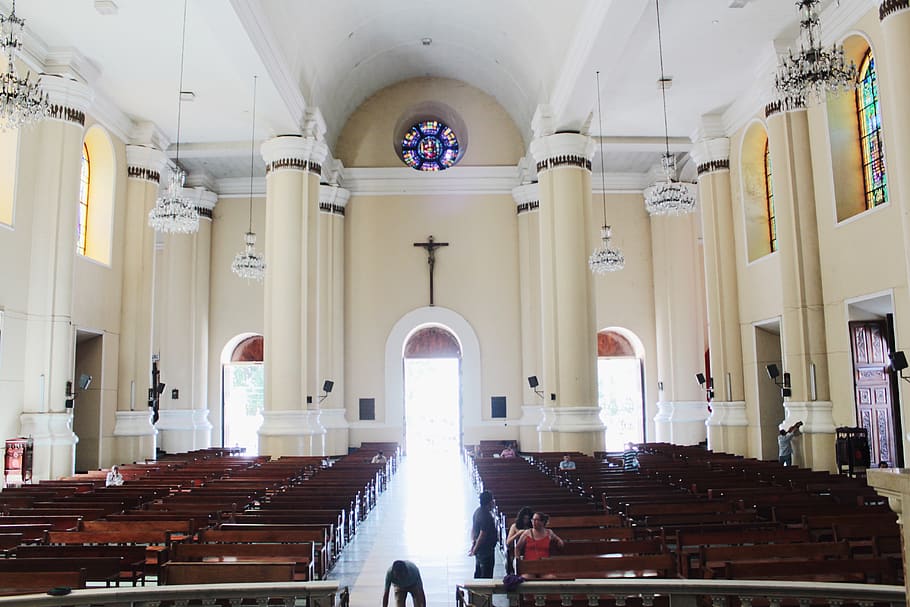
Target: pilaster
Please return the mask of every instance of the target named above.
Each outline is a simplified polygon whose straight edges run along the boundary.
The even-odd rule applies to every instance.
[[[259,430],[259,453],[268,454],[276,458],[285,455],[325,455],[325,444],[326,430],[320,422],[320,410],[273,410],[263,411],[263,422]]]
[[[113,458],[114,463],[127,463],[144,460],[155,456],[157,431],[151,422],[151,411],[143,404],[142,410],[133,411],[116,411],[115,416],[115,424],[113,434],[115,438],[116,451]]]
[[[749,424],[745,401],[734,401],[730,402],[714,401],[710,404],[711,412],[705,422],[707,429],[708,450],[745,455],[747,444],[747,432]]]
[[[540,451],[540,437],[538,428],[543,418],[543,405],[522,405],[522,415],[518,423],[519,427],[519,444],[521,449],[527,451]]]
[[[833,403],[829,401],[788,401],[784,403],[785,417],[780,426],[785,429],[790,427],[799,421],[803,422],[800,432],[802,436],[799,442],[794,441],[794,465],[836,473],[835,445],[836,441],[836,426],[833,415]]]
[[[24,413],[20,414],[21,435],[31,437],[34,441],[33,480],[50,480],[65,476],[72,475],[75,458],[75,451],[78,438],[72,430],[72,415],[70,411],[60,412]]]
[[[533,376],[542,376],[541,337],[541,282],[540,261],[539,186],[535,183],[516,187],[511,191],[515,202],[518,222],[519,278],[521,326],[523,402],[530,406],[537,405],[540,398],[524,379]],[[535,423],[534,445],[538,442]],[[525,441],[520,444],[525,448]]]

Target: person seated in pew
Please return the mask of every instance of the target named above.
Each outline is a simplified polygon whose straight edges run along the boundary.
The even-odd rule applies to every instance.
[[[396,607],[405,607],[407,595],[411,594],[414,607],[426,607],[426,598],[419,569],[413,562],[402,560],[396,560],[386,572],[384,592],[382,600],[382,607],[388,607],[390,587],[395,585],[395,595]]]
[[[119,470],[119,465],[113,465],[108,473],[106,477],[105,485],[110,487],[111,486],[122,486],[124,482],[124,479]]]
[[[520,509],[516,516],[515,520],[508,530],[506,541],[507,550],[506,567],[507,574],[514,574],[514,544],[524,531],[531,529],[531,519],[533,515],[533,510],[529,507],[525,506]]]
[[[516,549],[518,553],[523,553],[524,560],[536,560],[550,557],[552,544],[556,544],[560,549],[565,546],[565,542],[554,532],[546,526],[550,516],[540,512],[535,512],[531,519],[532,527],[522,533],[517,542]]]
[[[622,455],[623,467],[624,470],[638,470],[639,466],[638,453],[632,442],[627,442]]]
[[[565,454],[559,464],[559,470],[576,470],[576,464],[571,458],[569,454]]]
[[[386,464],[388,460],[383,451],[380,450],[376,455],[372,458],[371,463],[376,464]]]
[[[501,451],[500,456],[502,458],[514,458],[517,456],[516,451],[513,447],[514,443],[508,445]]]

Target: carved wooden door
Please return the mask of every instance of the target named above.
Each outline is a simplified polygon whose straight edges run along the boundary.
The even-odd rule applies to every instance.
[[[854,374],[855,400],[858,426],[866,428],[868,433],[871,460],[870,465],[875,468],[881,460],[893,466],[895,462],[895,445],[892,398],[892,386],[889,371],[889,355],[890,351],[886,337],[886,327],[883,321],[850,322]]]

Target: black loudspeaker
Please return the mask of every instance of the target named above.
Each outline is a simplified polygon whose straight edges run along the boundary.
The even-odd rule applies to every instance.
[[[79,388],[83,391],[87,390],[92,381],[93,377],[90,375],[82,373],[79,378],[79,383],[78,381]]]
[[[909,367],[905,353],[902,351],[896,351],[889,355],[891,363],[891,367],[893,371],[899,372]]]
[[[527,379],[529,386],[529,387],[533,389],[538,387],[539,385],[538,379],[537,376],[531,376],[527,378]]]
[[[696,373],[696,379],[699,385],[705,385],[706,381],[706,378],[704,374],[699,372],[700,373]]]
[[[327,394],[332,392],[334,384],[334,382],[330,380],[326,380],[323,385],[323,392]]]
[[[772,380],[776,379],[780,374],[779,367],[775,364],[769,364],[766,368],[769,376]]]
[[[491,399],[491,418],[507,418],[507,411],[506,396],[493,396]]]
[[[158,383],[156,387],[157,393],[159,394],[163,394],[166,387],[166,383]]]

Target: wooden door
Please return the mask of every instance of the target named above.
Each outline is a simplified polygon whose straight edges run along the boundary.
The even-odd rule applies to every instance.
[[[855,400],[858,426],[866,428],[868,434],[871,460],[870,467],[876,467],[881,460],[891,465],[895,465],[896,459],[892,397],[892,383],[889,370],[889,358],[890,350],[886,336],[886,326],[884,321],[850,322],[850,328],[853,358]]]

